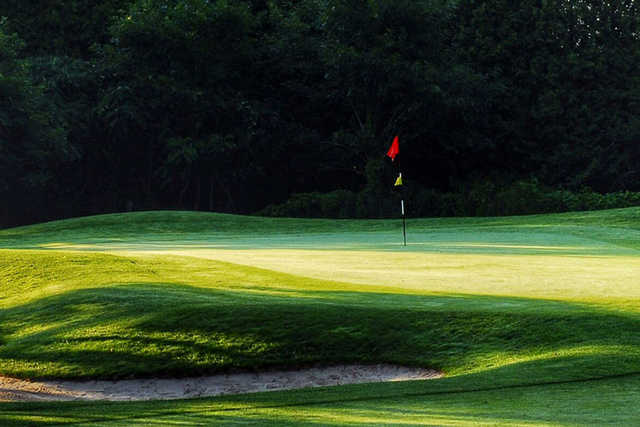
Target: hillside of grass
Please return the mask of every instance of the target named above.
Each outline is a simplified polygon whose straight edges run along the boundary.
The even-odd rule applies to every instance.
[[[238,370],[253,370],[348,362],[376,363],[385,362],[439,368],[452,375],[521,363],[544,366],[554,354],[554,365],[582,362],[581,372],[568,372],[570,378],[618,372],[632,372],[640,359],[640,338],[636,333],[638,318],[635,313],[620,313],[576,303],[471,295],[442,295],[317,280],[196,258],[158,257],[135,259],[90,253],[12,251],[1,255],[0,270],[2,276],[0,374],[29,378],[117,378],[155,376],[188,376]]]
[[[423,382],[355,386],[178,403],[95,405],[0,404],[1,420],[49,422],[67,419],[83,422],[77,410],[82,407],[84,422],[128,423],[127,411],[136,413],[141,424],[154,420],[196,422],[203,413],[221,422],[308,422],[310,414],[323,424],[365,424],[379,418],[394,422],[414,422],[427,413],[401,411],[426,404],[435,420],[455,424],[516,418],[517,406],[537,395],[538,409],[521,421],[550,420],[543,408],[559,404],[557,395],[563,390],[584,402],[583,418],[568,408],[565,422],[595,420],[600,410],[612,421],[619,411],[598,407],[596,394],[619,387],[630,396],[640,396],[640,294],[637,286],[640,269],[637,235],[640,229],[639,209],[487,219],[413,219],[408,248],[397,245],[397,221],[337,221],[313,220],[271,219],[182,212],[152,212],[92,217],[0,231],[0,367],[0,374],[25,378],[79,378],[185,377],[205,374],[345,363],[394,363],[440,369],[447,377]],[[34,420],[20,411],[35,409],[47,415]],[[511,404],[491,396],[510,389]],[[219,223],[218,230],[205,229],[209,223]]]
[[[184,211],[150,211],[144,212],[120,213],[70,219],[0,230],[0,245],[5,246],[14,245],[27,246],[32,243],[51,241],[68,241],[81,242],[89,239],[99,241],[110,241],[133,240],[141,237],[147,240],[160,239],[172,239],[178,236],[186,237],[209,236],[289,234],[364,230],[375,231],[384,227],[385,221],[379,220],[316,220],[241,216],[226,214]]]

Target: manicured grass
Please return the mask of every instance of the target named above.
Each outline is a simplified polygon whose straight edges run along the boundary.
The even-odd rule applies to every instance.
[[[443,369],[448,378],[424,382],[368,385],[190,401],[129,404],[0,404],[1,423],[96,422],[123,424],[224,422],[359,424],[430,422],[434,424],[627,423],[637,411],[629,405],[640,395],[640,281],[640,208],[599,212],[510,218],[411,220],[408,248],[398,245],[398,221],[343,221],[249,218],[224,215],[176,212],[122,214],[78,219],[0,231],[0,285],[0,374],[32,378],[120,378],[154,376],[188,376],[209,373],[349,362],[388,362]],[[603,392],[615,397],[603,403]]]
[[[115,378],[156,375],[185,376],[239,369],[259,369],[315,363],[360,362],[391,362],[441,368],[450,374],[466,373],[521,362],[549,363],[549,354],[585,361],[581,372],[567,371],[567,379],[615,371],[632,372],[640,354],[636,350],[638,317],[634,311],[621,313],[596,306],[575,303],[511,297],[460,295],[436,295],[423,292],[316,280],[198,258],[161,256],[133,258],[91,253],[8,251],[1,268],[9,278],[3,286],[1,321],[0,373],[23,377]],[[596,353],[626,354],[621,361],[590,363]]]

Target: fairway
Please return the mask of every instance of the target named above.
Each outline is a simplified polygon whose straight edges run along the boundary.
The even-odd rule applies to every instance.
[[[586,425],[604,423],[635,424],[640,393],[640,208],[605,211],[501,218],[417,219],[407,221],[408,245],[404,248],[399,220],[334,220],[280,219],[187,212],[141,212],[74,219],[0,231],[0,374],[17,378],[106,379],[181,377],[351,363],[388,363],[442,370],[446,377],[436,380],[347,386],[211,398],[191,401],[131,403],[0,403],[0,423],[102,423],[106,425],[226,423],[352,425],[430,423],[436,425]]]

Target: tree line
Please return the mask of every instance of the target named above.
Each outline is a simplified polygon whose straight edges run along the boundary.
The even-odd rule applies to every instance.
[[[394,135],[401,137],[400,162],[407,194],[415,198],[415,214],[505,214],[578,207],[584,200],[608,193],[617,195],[610,204],[636,202],[640,184],[640,79],[637,74],[640,57],[638,5],[632,0],[609,2],[584,0],[106,0],[4,0],[0,8],[0,226],[106,212],[159,208],[209,210],[227,212],[376,217],[391,215],[396,167],[383,156]],[[555,194],[554,204],[542,195]]]

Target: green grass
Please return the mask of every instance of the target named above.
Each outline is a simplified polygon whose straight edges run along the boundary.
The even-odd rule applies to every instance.
[[[423,382],[365,385],[176,402],[124,404],[0,404],[1,423],[92,423],[121,424],[238,422],[282,425],[304,423],[365,425],[370,424],[563,424],[634,423],[640,386],[640,208],[596,212],[501,218],[459,219],[422,219],[409,221],[409,247],[399,245],[399,221],[344,221],[259,218],[187,212],[152,212],[105,215],[0,231],[0,280],[0,374],[29,378],[122,378],[156,376],[178,376],[350,362],[387,362],[442,369],[448,378]]]

